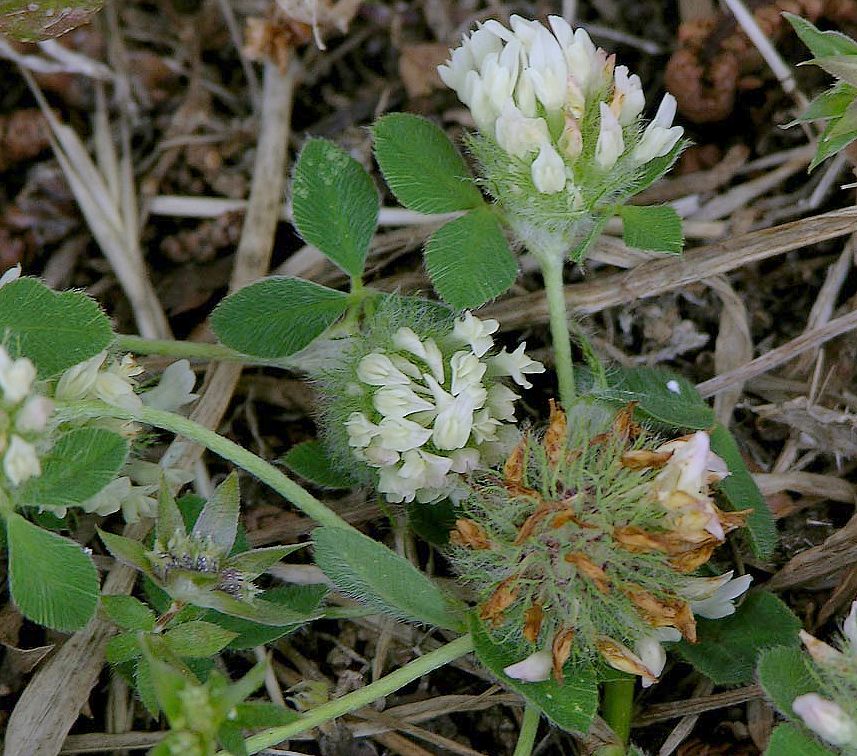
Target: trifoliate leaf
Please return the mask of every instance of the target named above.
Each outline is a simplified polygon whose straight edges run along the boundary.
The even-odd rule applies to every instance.
[[[598,686],[595,674],[591,667],[578,666],[572,670],[567,667],[564,682],[560,684],[552,678],[543,682],[524,682],[509,677],[502,671],[507,667],[522,660],[527,654],[519,651],[515,646],[498,643],[491,639],[476,616],[471,614],[469,618],[469,629],[473,639],[476,656],[498,679],[502,684],[519,694],[527,701],[536,706],[556,725],[568,731],[588,732],[598,706]]]
[[[509,247],[498,219],[490,209],[482,208],[470,212],[444,225],[429,238],[425,250],[425,264],[433,285],[442,299],[457,309],[476,308],[502,294],[511,287],[517,277],[517,262]]]
[[[372,128],[374,139],[376,159],[386,180],[397,199],[407,208],[424,213],[443,213],[479,207],[485,202],[469,173],[467,166],[459,152],[441,129],[426,118],[404,113],[393,113],[380,118]]]
[[[324,139],[309,139],[303,147],[295,168],[292,190],[294,222],[303,239],[316,247],[345,272],[354,278],[362,274],[367,251],[376,228],[379,209],[379,196],[372,179],[359,163],[338,146]]]
[[[24,277],[0,287],[0,341],[14,358],[22,356],[28,357],[36,367],[40,378],[51,377],[74,365],[93,357],[109,345],[113,337],[110,321],[95,301],[81,292],[71,291],[56,293],[36,279]]]
[[[246,354],[264,358],[276,358],[285,357],[298,352],[319,336],[342,315],[348,305],[348,297],[343,293],[299,278],[283,277],[272,277],[243,288],[221,301],[211,316],[211,327],[223,344]]]
[[[453,600],[445,595],[438,586],[406,560],[376,541],[350,529],[326,526],[317,528],[312,533],[316,563],[341,592],[379,612],[405,620],[412,620],[450,629],[460,629],[462,624],[460,614]]]
[[[618,213],[623,222],[623,239],[629,247],[665,253],[678,254],[682,252],[684,239],[681,219],[675,209],[668,205],[654,206],[640,206],[626,205],[619,208]]]
[[[753,679],[756,661],[761,650],[776,646],[797,646],[801,622],[782,601],[772,594],[764,591],[754,591],[748,595],[733,615],[716,620],[698,619],[697,624],[698,643],[694,644],[683,641],[675,646],[679,654],[718,685],[734,685],[750,683]]]
[[[84,627],[94,614],[98,603],[100,589],[98,574],[92,559],[76,542],[52,532],[41,529],[15,512],[6,518],[9,558],[9,581],[12,598],[22,614],[32,621],[59,631],[73,631]]]
[[[22,487],[19,494],[19,503],[24,505],[61,507],[72,506],[85,501],[99,492],[116,477],[126,462],[129,446],[128,441],[118,434],[102,428],[89,427],[74,429],[62,435],[42,462],[42,474],[27,481]]]
[[[351,488],[354,484],[347,475],[332,466],[327,451],[317,439],[296,444],[281,458],[281,462],[293,472],[314,485],[320,488],[335,490]]]

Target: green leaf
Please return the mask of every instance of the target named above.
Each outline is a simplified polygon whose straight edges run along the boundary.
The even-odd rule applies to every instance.
[[[131,567],[151,577],[152,569],[143,544],[138,541],[105,531],[97,529],[103,543],[114,558]]]
[[[132,660],[138,658],[143,654],[136,634],[128,632],[116,635],[108,641],[105,651],[105,657],[108,662],[113,665],[118,665]]]
[[[225,562],[224,567],[235,569],[242,573],[246,579],[254,579],[288,555],[307,545],[303,543],[289,545],[275,546],[250,550],[236,555],[230,558]]]
[[[187,535],[187,525],[179,508],[166,483],[162,481],[158,502],[158,516],[156,524],[156,538],[162,544],[167,544],[171,538],[176,537],[181,538]],[[199,497],[200,507],[193,521],[195,522],[204,503]],[[195,496],[194,503],[198,500]]]
[[[154,687],[151,669],[145,659],[140,658],[136,665],[134,675],[135,687],[139,697],[145,708],[153,718],[157,719],[160,709]]]
[[[683,641],[675,646],[679,654],[718,685],[732,685],[747,684],[752,681],[757,657],[763,649],[776,646],[797,644],[801,622],[782,601],[772,594],[764,591],[754,591],[747,596],[734,615],[716,620],[699,619],[697,623],[698,643],[693,644]]]
[[[234,722],[229,720],[222,723],[217,732],[217,738],[220,744],[230,756],[247,756],[248,753],[241,728]]]
[[[216,655],[238,635],[213,623],[202,621],[187,622],[169,630],[163,635],[163,639],[169,649],[179,657],[206,657]]]
[[[857,137],[857,126],[850,130],[844,132],[840,132],[837,136],[833,137],[834,130],[841,126],[844,118],[830,121],[818,140],[816,153],[813,158],[808,168],[809,173],[826,159],[831,156],[839,152],[853,142]]]
[[[487,208],[479,208],[444,225],[431,236],[425,246],[425,264],[433,285],[442,299],[457,309],[476,308],[505,292],[511,287],[517,276],[517,262],[509,247],[500,224],[493,212]]]
[[[710,433],[712,450],[726,462],[730,474],[718,484],[718,490],[727,498],[734,510],[753,509],[747,521],[747,528],[754,555],[761,559],[767,559],[771,557],[778,541],[776,526],[773,515],[747,467],[733,436],[722,424],[718,423]]]
[[[276,587],[264,592],[260,597],[269,603],[287,608],[293,612],[295,617],[301,617],[300,621],[276,626],[260,624],[252,621],[212,611],[206,615],[206,619],[238,634],[230,644],[229,649],[242,650],[268,644],[320,616],[319,608],[328,591],[325,585],[288,585]]]
[[[261,701],[251,701],[238,704],[235,708],[235,722],[244,729],[254,729],[283,726],[298,720],[300,715],[295,711],[272,703]]]
[[[346,273],[353,277],[359,277],[363,271],[366,254],[376,228],[380,202],[377,190],[371,178],[361,165],[338,146],[325,139],[309,139],[301,151],[295,169],[292,187],[292,197],[294,222],[303,239],[316,247]]]
[[[33,3],[26,0],[0,0],[0,35],[24,42],[33,42],[58,37],[79,26],[88,23],[91,17],[103,7],[103,0],[42,0],[38,3]]]
[[[206,503],[193,526],[192,533],[193,538],[200,541],[208,540],[223,553],[228,553],[234,544],[237,532],[240,507],[240,491],[237,473],[232,472],[215,490]]]
[[[252,601],[243,601],[221,591],[202,592],[192,600],[195,605],[264,625],[281,627],[287,625],[302,624],[315,617],[307,617],[288,608],[257,598]]]
[[[59,631],[73,631],[84,627],[94,615],[99,599],[99,577],[92,559],[76,542],[52,532],[40,529],[15,512],[7,517],[9,561],[9,581],[12,598],[22,614],[32,621]]]
[[[308,345],[338,319],[348,306],[348,298],[344,293],[298,278],[276,276],[249,285],[222,300],[211,315],[211,327],[222,343],[245,354],[266,358],[281,358],[296,353]]]
[[[638,367],[614,371],[610,378],[612,387],[600,392],[600,396],[620,403],[637,402],[639,410],[656,420],[675,428],[692,429],[707,429],[715,423],[716,419],[713,411],[700,396],[693,384],[681,376],[661,369]]]
[[[34,278],[21,278],[0,288],[0,343],[4,344],[12,357],[26,356],[35,364],[40,378],[51,377],[78,363],[93,357],[109,345],[113,337],[110,321],[95,301],[81,292],[71,291],[56,293]]]
[[[125,595],[104,595],[101,599],[101,605],[113,623],[124,630],[137,631],[153,631],[156,620],[154,612],[141,601],[131,596]]]
[[[281,458],[281,462],[293,472],[317,487],[325,489],[337,490],[351,488],[354,484],[345,473],[335,468],[331,464],[325,447],[318,440],[310,440],[295,445]]]
[[[223,706],[224,710],[229,711],[243,701],[261,687],[264,683],[268,667],[267,662],[263,661],[258,663],[253,667],[242,677],[229,685],[223,693],[219,703]]]
[[[843,82],[839,82],[830,89],[816,96],[809,104],[804,112],[794,121],[786,125],[787,127],[798,123],[829,119],[842,116],[847,108],[857,97],[857,88]]]
[[[623,222],[623,238],[628,247],[667,253],[678,254],[682,252],[684,240],[681,217],[670,205],[650,206],[640,206],[626,205],[619,208],[618,213]]]
[[[462,625],[459,611],[439,587],[409,562],[379,543],[354,530],[328,526],[315,528],[312,534],[316,563],[342,593],[382,613],[404,620],[412,620],[449,629],[460,629]]]
[[[857,53],[857,43],[846,35],[835,31],[821,31],[810,22],[792,13],[783,13],[783,16],[787,19],[803,42],[810,50],[815,57],[819,57],[835,55],[845,55]]]
[[[401,204],[410,209],[424,213],[443,213],[479,207],[485,201],[472,179],[466,164],[458,151],[442,130],[429,120],[412,114],[394,113],[380,118],[372,127],[376,158],[386,181]]]
[[[789,719],[798,719],[792,709],[792,703],[797,697],[818,690],[818,684],[813,677],[808,657],[797,646],[782,646],[764,650],[759,657],[757,669],[757,677],[767,696],[781,713]]]
[[[565,667],[565,682],[561,684],[552,679],[537,683],[523,682],[509,677],[502,671],[506,667],[523,659],[522,655],[514,645],[500,644],[491,639],[476,616],[470,613],[468,620],[477,658],[507,687],[519,694],[527,701],[538,707],[552,722],[564,730],[583,733],[588,732],[598,706],[598,688],[596,676],[591,667]]]
[[[809,734],[790,723],[782,723],[774,729],[768,747],[765,752],[765,756],[835,756],[835,752],[827,748]]]
[[[668,154],[651,160],[641,166],[631,186],[631,191],[626,195],[626,199],[642,191],[666,174],[675,163],[680,155],[691,143],[688,139],[681,139]]]
[[[23,505],[64,507],[79,504],[98,493],[115,478],[125,463],[129,452],[129,442],[118,434],[102,428],[89,427],[75,429],[63,434],[42,462],[42,474],[29,480],[21,489],[19,502]]]

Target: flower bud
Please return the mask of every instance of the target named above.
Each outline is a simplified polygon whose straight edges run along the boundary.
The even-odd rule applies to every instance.
[[[15,422],[15,428],[22,433],[40,433],[44,431],[48,420],[54,409],[54,405],[52,401],[43,396],[35,395],[27,399],[16,415]]]
[[[41,475],[41,466],[34,446],[16,435],[12,435],[7,448],[3,457],[3,470],[6,476],[13,485],[17,486],[31,478]]]
[[[503,671],[508,677],[526,682],[540,682],[548,680],[551,675],[552,666],[553,662],[552,655],[549,651],[537,651],[527,657],[521,661],[506,667]]]
[[[531,176],[536,189],[543,194],[554,194],[563,190],[566,184],[566,176],[565,165],[560,155],[549,142],[545,142],[541,146],[537,157],[531,167]]]
[[[556,38],[541,24],[537,24],[536,34],[529,55],[529,67],[525,71],[530,78],[537,98],[548,113],[559,112],[565,101],[567,86],[568,71],[564,54]]]
[[[621,125],[608,105],[602,101],[600,105],[600,113],[601,119],[598,140],[596,144],[595,157],[596,162],[602,169],[607,170],[613,167],[625,149]]]
[[[7,284],[11,283],[20,277],[22,269],[20,263],[7,269],[0,277],[0,288]]]
[[[857,744],[857,725],[843,710],[839,705],[814,693],[808,693],[795,699],[792,704],[792,709],[804,722],[807,726],[822,738],[833,745],[842,746]]]
[[[361,359],[357,368],[357,375],[361,381],[372,386],[403,385],[407,385],[411,382],[407,376],[395,367],[388,356],[380,353],[370,353]]]
[[[654,119],[646,128],[640,141],[633,151],[633,159],[639,163],[645,163],[657,157],[667,155],[675,146],[683,134],[683,127],[671,127],[676,111],[676,100],[671,94],[667,93],[661,103]]]
[[[2,346],[0,348],[0,390],[2,390],[2,399],[11,404],[16,404],[25,398],[30,391],[36,376],[36,371],[32,362],[24,357],[13,360]]]
[[[523,158],[538,150],[542,144],[549,142],[549,134],[547,125],[543,118],[527,118],[514,102],[510,96],[504,103],[500,115],[497,119],[495,127],[495,134],[498,144],[511,155],[518,158]]]
[[[624,65],[615,67],[614,76],[614,95],[610,106],[613,113],[623,127],[632,124],[641,114],[645,105],[645,98],[639,76],[635,74],[629,76],[629,69]]]
[[[55,392],[56,398],[67,401],[79,401],[89,397],[94,388],[98,373],[107,356],[107,352],[102,352],[97,355],[66,370],[59,379]]]

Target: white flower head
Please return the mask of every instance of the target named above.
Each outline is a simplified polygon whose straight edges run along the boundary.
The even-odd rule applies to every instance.
[[[41,465],[35,447],[17,435],[12,434],[3,457],[3,471],[12,485],[17,486],[33,477],[41,475]]]
[[[639,163],[645,163],[657,157],[667,155],[675,146],[683,134],[683,128],[678,126],[671,126],[677,109],[676,99],[668,92],[664,97],[653,120],[646,128],[640,141],[635,148],[633,154],[633,159]]]
[[[482,320],[474,316],[471,312],[467,311],[460,319],[456,320],[453,329],[453,336],[462,343],[468,344],[476,356],[480,358],[493,346],[492,334],[496,333],[499,328],[499,322],[494,319],[488,319]]]
[[[814,693],[809,693],[798,697],[792,702],[792,709],[804,722],[807,726],[827,742],[837,746],[857,745],[857,724],[843,710],[839,705]]]
[[[600,129],[595,152],[596,163],[604,170],[608,170],[612,168],[624,151],[625,147],[621,124],[611,109],[606,103],[602,102],[600,106]]]
[[[548,680],[550,677],[553,663],[552,654],[548,651],[541,650],[533,653],[521,661],[506,667],[503,671],[508,677],[526,682],[540,682]]]
[[[556,194],[565,188],[567,178],[565,164],[557,150],[548,142],[544,142],[541,146],[538,155],[531,165],[531,176],[536,189],[543,194]]]
[[[524,377],[529,374],[539,374],[545,372],[545,368],[543,364],[530,358],[525,354],[526,342],[522,342],[514,352],[509,353],[504,346],[501,352],[489,359],[489,369],[492,375],[509,376],[517,384],[526,389],[532,388],[532,384]]]

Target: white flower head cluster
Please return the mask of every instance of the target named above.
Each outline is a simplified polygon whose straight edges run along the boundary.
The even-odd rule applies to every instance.
[[[378,473],[378,490],[391,502],[434,502],[454,491],[459,475],[497,462],[517,438],[513,403],[520,397],[502,381],[508,378],[523,389],[531,387],[526,375],[544,372],[544,366],[526,356],[524,343],[511,353],[505,347],[496,353],[492,336],[500,325],[494,320],[480,320],[468,312],[454,323],[451,333],[423,336],[407,325],[396,328],[385,347],[372,350],[360,357],[354,368],[354,379],[347,387],[350,401],[357,401],[362,409],[350,411],[344,422],[352,455]]]
[[[664,97],[653,120],[644,126],[641,116],[646,103],[639,77],[624,66],[615,64],[615,57],[596,47],[584,29],[573,29],[562,17],[549,16],[550,29],[539,22],[512,15],[509,29],[493,19],[484,23],[451,52],[450,60],[438,69],[441,78],[469,108],[480,133],[502,149],[513,162],[528,167],[533,187],[541,195],[567,194],[571,210],[587,209],[590,198],[604,193],[606,173],[616,174],[619,183],[606,180],[607,188],[615,194],[628,189],[651,160],[672,154],[682,136],[683,128],[672,125],[677,103],[669,93]]]
[[[799,632],[801,639],[813,661],[813,676],[819,684],[819,692],[812,692],[794,698],[791,708],[807,727],[829,744],[837,747],[841,753],[851,756],[857,755],[857,600],[852,605],[843,626],[843,634],[836,648],[803,631]]]
[[[35,390],[36,370],[32,362],[23,356],[14,360],[4,348],[0,345],[0,480],[13,487],[17,487],[31,478],[41,475],[40,454],[49,443],[49,436],[46,432],[54,404]]]

